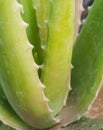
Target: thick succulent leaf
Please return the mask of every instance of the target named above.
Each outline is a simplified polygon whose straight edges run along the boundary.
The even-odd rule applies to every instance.
[[[55,128],[56,129],[52,128],[48,130],[102,130],[103,126],[103,119],[89,119],[91,118],[82,117],[81,119],[75,122],[64,128],[59,128],[59,126],[55,127]],[[12,128],[5,125],[1,123],[0,126],[0,130],[16,130]]]
[[[42,49],[46,50],[45,49],[45,46],[47,42],[47,36],[48,32],[47,27],[49,16],[50,11],[49,13],[50,9],[50,1],[48,0],[33,0],[33,3],[36,14],[37,22],[38,24],[40,37],[41,41]]]
[[[3,124],[0,124],[0,130],[16,130]]]
[[[41,43],[39,33],[39,29],[37,24],[36,13],[35,9],[34,9],[32,0],[18,0],[23,6],[22,16],[23,16],[24,21],[26,21],[29,25],[27,29],[27,35],[30,42],[31,43],[34,45],[34,54],[33,54],[35,59],[38,64],[42,64],[43,60],[43,51],[41,47]]]
[[[47,97],[50,99],[49,104],[53,111],[54,111],[54,115],[55,115],[61,110],[64,105],[66,105],[66,100],[68,93],[69,90],[70,92],[70,80],[71,66],[71,62],[72,48],[74,37],[74,23],[75,5],[75,0],[66,0],[62,1],[58,0],[53,0],[55,1],[50,1],[50,13],[48,25],[48,42],[46,48],[46,54],[43,69],[41,79],[44,84],[46,87],[44,90]]]
[[[0,121],[1,121],[5,124],[12,127],[17,129],[20,130],[33,130],[31,129],[33,128],[29,126],[21,120],[13,110],[6,99],[1,87],[1,84],[0,86]],[[0,130],[2,128],[0,124]],[[4,130],[3,128],[2,130]],[[33,129],[34,130],[34,127]]]
[[[0,81],[5,94],[9,102],[18,115],[28,124],[34,127],[41,128],[49,127],[56,123],[55,119],[52,117],[51,110],[48,106],[48,101],[43,92],[43,87],[44,87],[41,83],[38,76],[38,67],[35,63],[33,59],[32,52],[32,47],[28,41],[26,33],[26,29],[27,25],[26,24],[22,19],[20,14],[20,10],[21,6],[18,4],[16,0],[6,0],[6,3],[4,0],[0,0]]]
[[[72,63],[73,63],[74,69],[73,67],[71,82],[73,90],[71,93],[71,97],[73,98],[74,94],[77,98],[73,100],[76,100],[75,104],[80,112],[86,110],[93,99],[96,95],[101,85],[102,78],[103,72],[103,59],[102,61],[103,56],[103,52],[102,48],[103,44],[103,38],[102,36],[103,26],[101,23],[103,22],[102,7],[103,1],[101,0],[95,0],[91,10],[90,11],[86,22],[85,22],[79,37],[78,38],[74,47]]]
[[[103,24],[101,24],[103,21],[103,17],[102,10],[103,0],[95,0],[93,5],[84,24],[80,34],[74,46],[72,63],[74,67],[72,73],[71,80],[72,90],[69,96],[67,105],[61,113],[60,116],[62,119],[62,124],[65,125],[74,121],[80,118],[82,114],[83,114],[87,111],[86,110],[90,108],[91,104],[96,97],[101,86],[102,77],[103,73],[103,50],[103,35],[102,37],[103,31]]]
[[[102,130],[103,126],[103,119],[93,119],[85,118],[86,117],[82,118],[78,121],[76,121],[76,122],[69,125],[68,127],[62,129],[65,130]]]
[[[30,129],[22,129],[16,128],[16,129],[4,124],[1,122],[0,125],[0,130],[1,130],[38,130],[33,128],[33,129],[32,128]]]

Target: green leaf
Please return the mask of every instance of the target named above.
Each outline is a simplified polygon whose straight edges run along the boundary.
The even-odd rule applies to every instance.
[[[16,0],[6,0],[6,3],[4,0],[0,0],[0,82],[1,84],[6,97],[16,113],[18,114],[20,118],[30,125],[37,128],[45,128],[49,127],[53,125],[57,122],[57,120],[53,118],[51,110],[48,105],[48,101],[43,92],[43,87],[44,87],[41,83],[39,79],[38,72],[38,67],[35,63],[32,54],[32,47],[29,42],[27,38],[26,31],[27,26],[25,22],[22,19],[20,13],[21,7]]]
[[[86,117],[80,119],[80,120],[73,123],[68,126],[68,127],[62,129],[65,130],[102,130],[103,126],[103,119],[93,119],[85,118]]]
[[[102,21],[103,23],[102,7],[103,1],[101,0],[95,0],[93,5],[89,13],[88,17],[78,38],[74,47],[72,63],[74,67],[72,71],[71,82],[72,87],[73,91],[71,92],[71,96],[75,101],[74,102],[76,108],[77,106],[78,112],[86,111],[92,100],[93,100],[97,93],[99,88],[100,88],[103,74],[103,35],[102,37],[103,31],[103,26]],[[76,98],[73,98],[74,96],[74,94]]]
[[[11,107],[6,98],[2,90],[1,85],[0,86],[0,121],[1,121],[7,125],[13,128],[16,128],[20,130],[32,130],[33,129],[34,130],[34,128],[33,128],[29,126],[20,119]],[[0,126],[0,130],[5,130],[1,127],[1,123]]]
[[[39,28],[39,32],[41,41],[42,48],[44,51],[45,53],[45,47],[47,43],[48,30],[47,26],[49,21],[50,9],[50,1],[48,0],[38,0],[40,1],[36,0],[33,0],[33,5],[35,9],[36,14],[37,22]]]
[[[74,46],[73,52],[73,56],[72,61],[73,67],[71,77],[71,82],[72,90],[69,95],[67,103],[67,107],[64,108],[60,115],[60,118],[62,118],[62,123],[64,126],[80,118],[90,107],[93,101],[96,97],[101,86],[103,73],[103,28],[103,16],[102,12],[103,8],[102,6],[103,4],[103,0],[95,0],[93,6],[90,8],[88,16],[86,20],[83,25],[83,27],[80,33]]]
[[[3,124],[0,125],[0,130],[16,130]]]
[[[70,80],[71,66],[71,62],[72,48],[74,37],[74,20],[75,4],[75,0],[66,0],[62,1],[58,0],[55,0],[50,2],[50,12],[48,26],[48,37],[46,49],[46,54],[43,69],[41,79],[43,83],[46,87],[44,90],[46,95],[50,101],[49,102],[50,107],[51,107],[54,112],[53,114],[55,115],[59,113],[62,108],[66,103],[66,99],[69,91],[70,91]]]
[[[36,13],[35,9],[34,9],[32,0],[19,0],[19,1],[23,6],[22,14],[24,21],[28,23],[27,34],[29,40],[32,45],[34,45],[34,49],[33,54],[35,59],[38,64],[42,64],[43,62],[43,51],[41,47],[41,42],[39,34],[39,28],[37,24]],[[36,55],[37,53],[37,57]]]

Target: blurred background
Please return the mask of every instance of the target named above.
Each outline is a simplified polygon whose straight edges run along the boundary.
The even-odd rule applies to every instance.
[[[94,0],[83,0],[83,5],[85,9],[85,10],[82,14],[81,20],[82,19],[83,19],[87,16],[88,12],[88,6],[91,6]]]

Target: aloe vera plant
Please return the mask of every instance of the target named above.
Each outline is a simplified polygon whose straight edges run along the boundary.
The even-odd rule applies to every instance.
[[[64,1],[56,0],[14,0],[8,1],[0,0],[0,119],[1,121],[0,125],[0,129],[5,130],[9,129],[12,130],[33,130],[42,129],[59,130],[63,129],[65,130],[69,129],[72,130],[73,127],[67,125],[81,118],[90,108],[99,91],[100,90],[103,72],[102,65],[103,67],[102,57],[103,59],[103,49],[102,51],[103,37],[102,39],[103,28],[102,24],[103,20],[102,10],[103,0],[95,0],[89,11],[88,16],[83,24],[83,27],[80,33],[78,34],[81,13],[83,9],[82,5],[83,1],[81,0],[62,0]],[[102,127],[103,119],[97,121],[93,120],[96,126],[99,126],[94,128],[98,130]],[[90,118],[85,121],[87,124],[85,129],[88,129],[88,120],[92,122]],[[80,130],[84,128],[81,124]]]

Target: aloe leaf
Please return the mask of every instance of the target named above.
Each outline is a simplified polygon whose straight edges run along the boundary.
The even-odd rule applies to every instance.
[[[76,43],[74,47],[73,59],[72,60],[74,67],[73,71],[72,72],[72,82],[71,80],[73,90],[71,94],[73,94],[73,92],[78,95],[76,100],[77,100],[80,112],[82,110],[88,109],[87,108],[88,106],[91,102],[95,96],[102,79],[103,71],[102,67],[103,65],[102,59],[103,57],[103,49],[102,51],[103,40],[102,35],[103,27],[101,24],[103,21],[103,16],[101,12],[102,11],[102,7],[101,4],[103,4],[103,1],[101,0],[95,0],[92,8],[89,13],[87,20],[84,24],[83,28],[79,37],[78,38]]]
[[[3,124],[0,125],[0,130],[16,130]]]
[[[62,129],[65,130],[102,130],[103,126],[103,119],[92,119],[84,117],[82,118],[78,121],[77,121],[74,123],[73,123],[67,127]]]
[[[48,32],[47,27],[49,17],[50,7],[50,1],[48,0],[33,0],[33,3],[36,14],[38,26],[39,28],[39,33],[41,41],[42,48],[44,51],[45,53],[45,48],[47,41],[47,36]]]
[[[1,85],[0,88],[0,121],[1,121],[5,124],[12,127],[13,128],[15,128],[21,130],[32,130],[32,127],[29,126],[21,120],[13,110],[9,104],[6,98],[5,97],[5,96],[2,90]],[[1,126],[0,124],[0,128],[1,130]],[[4,130],[3,128],[2,130]]]
[[[72,89],[72,90],[68,99],[68,104],[67,109],[66,107],[63,113],[63,110],[61,115],[65,116],[66,120],[62,122],[64,122],[64,124],[70,123],[77,119],[81,117],[81,115],[85,113],[90,107],[93,101],[96,97],[101,86],[102,77],[103,73],[103,35],[102,37],[103,31],[103,26],[102,21],[103,23],[103,17],[102,10],[103,0],[95,0],[93,5],[89,12],[88,16],[84,24],[80,34],[74,46],[73,54],[72,63],[74,67],[72,71],[71,81]],[[68,114],[66,113],[68,110]],[[66,123],[67,118],[68,119],[68,120]]]
[[[2,86],[4,92],[9,102],[15,111],[19,116],[21,118],[28,124],[34,127],[39,128],[44,128],[49,127],[56,123],[56,119],[54,119],[52,115],[51,110],[48,105],[48,101],[43,92],[43,87],[44,87],[41,83],[38,76],[38,67],[35,63],[33,59],[32,52],[32,47],[29,42],[27,38],[26,31],[27,24],[22,20],[20,13],[21,7],[16,0],[5,0],[7,1],[1,0],[0,3],[0,82]]]
[[[46,87],[44,90],[47,97],[50,99],[49,104],[53,111],[55,116],[61,110],[64,105],[66,105],[66,100],[68,93],[69,90],[70,92],[70,80],[71,66],[71,62],[72,48],[74,36],[74,23],[75,5],[75,0],[66,0],[62,1],[58,0],[53,0],[55,1],[50,1],[50,12],[48,26],[48,38],[47,42],[45,59],[42,74],[41,79],[43,83]]]
[[[43,51],[41,47],[41,42],[39,34],[39,28],[37,24],[36,13],[36,11],[34,9],[32,0],[18,0],[23,6],[22,16],[23,16],[24,21],[28,23],[29,25],[27,29],[27,35],[30,42],[31,43],[34,45],[34,54],[33,54],[35,59],[38,64],[42,64],[43,62]]]
[[[94,119],[83,117],[81,119],[75,122],[64,128],[61,128],[57,127],[54,129],[50,128],[52,129],[48,129],[50,130],[102,130],[103,126],[103,119]],[[3,124],[0,124],[0,130],[16,130],[14,129],[9,127]]]
[[[36,12],[37,22],[38,22],[38,26],[41,28],[45,27],[48,21],[49,16],[50,2],[49,0],[32,0],[33,2],[34,8]]]

